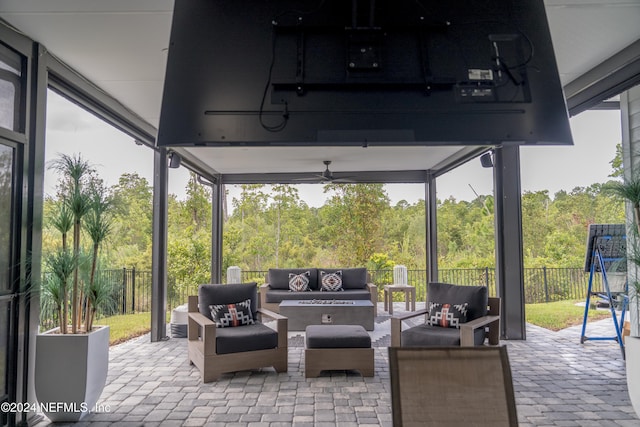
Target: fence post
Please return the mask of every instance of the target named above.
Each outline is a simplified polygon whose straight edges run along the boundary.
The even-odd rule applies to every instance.
[[[485,267],[485,273],[484,271],[485,281],[485,285],[488,291],[489,287],[489,268],[487,267]]]
[[[543,266],[543,279],[545,296],[545,300],[548,304],[549,300],[549,294],[547,276],[547,270],[546,266]]]
[[[131,289],[132,287],[131,309],[132,313],[135,313],[135,294],[136,276],[136,272],[135,265],[132,269],[132,279],[131,284],[132,282]]]
[[[121,312],[122,314],[126,314],[126,302],[127,282],[127,272],[126,267],[123,267],[122,284],[122,308]]]

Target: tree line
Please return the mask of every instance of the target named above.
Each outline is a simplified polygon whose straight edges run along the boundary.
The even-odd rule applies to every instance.
[[[224,218],[223,269],[235,264],[244,270],[312,266],[365,266],[371,269],[390,269],[396,264],[404,264],[410,269],[424,269],[426,265],[425,220],[425,201],[410,203],[404,200],[392,205],[383,184],[326,184],[323,188],[329,199],[322,207],[311,207],[301,198],[295,185],[275,185],[242,185],[240,195],[231,199]],[[524,192],[522,196],[524,259],[526,267],[578,267],[583,266],[588,225],[594,223],[624,223],[624,202],[602,190],[604,183],[551,194],[547,191]],[[170,194],[168,218],[168,273],[179,286],[210,282],[211,224],[211,191],[192,174],[186,186],[186,196],[183,201]],[[100,268],[134,268],[144,270],[151,268],[152,186],[145,178],[134,173],[121,175],[118,183],[107,189],[113,217],[111,233],[101,254]],[[443,269],[456,268],[495,267],[493,196],[481,195],[470,202],[451,197],[437,202],[439,267]],[[54,251],[58,239],[51,218],[61,202],[58,194],[45,199],[43,242],[43,253]]]

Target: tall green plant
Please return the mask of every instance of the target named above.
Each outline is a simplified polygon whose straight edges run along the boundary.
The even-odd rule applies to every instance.
[[[86,292],[85,325],[87,331],[91,331],[97,303],[104,298],[101,294],[106,288],[97,283],[95,276],[98,259],[100,245],[106,239],[110,232],[112,224],[111,219],[108,213],[110,206],[110,202],[103,187],[95,185],[91,188],[90,201],[90,208],[85,218],[84,225],[85,230],[92,241],[91,266]]]
[[[605,186],[605,190],[623,199],[631,204],[633,210],[635,230],[633,239],[628,239],[636,244],[628,248],[628,258],[636,267],[640,267],[640,174],[636,174],[630,178],[626,178],[621,182],[613,182],[609,183]],[[635,306],[637,319],[640,319],[640,281],[634,279],[630,284],[631,288],[630,291],[629,299],[635,302]]]
[[[57,170],[61,175],[61,183],[59,187],[59,195],[62,205],[57,215],[52,221],[52,225],[61,233],[63,246],[61,253],[67,253],[67,233],[73,229],[72,269],[71,309],[71,333],[81,332],[83,321],[82,307],[85,302],[84,325],[85,332],[91,330],[96,304],[103,300],[100,289],[95,280],[95,274],[100,246],[110,232],[111,224],[108,213],[110,205],[102,184],[96,177],[94,167],[79,155],[69,156],[62,153],[59,158],[50,163],[50,168]],[[81,280],[87,288],[83,289],[79,275],[81,261],[89,258],[81,255],[81,232],[83,228],[92,242],[90,261],[91,266],[88,280]],[[51,281],[50,295],[62,300],[61,333],[67,333],[67,316],[66,309],[68,277],[62,284],[61,293],[52,286],[56,283]]]
[[[72,214],[66,205],[67,204],[62,203],[59,207],[57,214],[51,219],[51,223],[53,227],[61,233],[62,239],[62,249],[66,251],[68,248],[67,239],[68,233],[71,229],[73,225],[73,218]]]
[[[621,182],[611,182],[606,184],[604,188],[607,191],[629,202],[632,206],[634,214],[634,224],[639,237],[640,235],[640,175],[636,174],[636,176],[630,179],[625,179]]]
[[[59,324],[61,333],[66,333],[68,321],[68,287],[70,279],[76,267],[77,261],[75,256],[68,250],[62,249],[48,255],[45,259],[45,264],[49,272],[45,279],[43,286],[43,295],[45,299],[54,305],[58,314]]]

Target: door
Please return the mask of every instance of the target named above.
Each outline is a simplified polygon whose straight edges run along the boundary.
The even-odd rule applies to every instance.
[[[0,138],[0,402],[15,401],[15,358],[17,354],[15,337],[17,325],[15,321],[17,288],[12,277],[14,269],[12,267],[14,231],[15,218],[13,213],[14,209],[14,175],[15,149],[7,145]],[[6,411],[0,411],[0,426],[8,425],[10,413]]]
[[[17,368],[19,279],[20,274],[19,239],[19,203],[21,190],[18,184],[22,166],[19,162],[22,158],[23,148],[25,140],[24,81],[26,73],[26,62],[24,57],[6,46],[0,43],[0,402],[16,402],[16,395],[18,376]],[[15,414],[10,411],[0,410],[0,426],[10,425],[15,422]]]

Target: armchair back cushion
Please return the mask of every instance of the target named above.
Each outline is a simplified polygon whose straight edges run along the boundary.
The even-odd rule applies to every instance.
[[[249,299],[251,302],[251,310],[253,318],[257,319],[257,310],[258,306],[257,295],[257,284],[254,282],[251,283],[237,284],[204,284],[199,286],[198,293],[198,309],[201,314],[212,320],[211,311],[209,307],[212,305],[229,304],[237,303]]]
[[[468,303],[467,322],[483,316],[487,315],[488,297],[488,291],[486,287],[482,286],[462,286],[436,282],[428,283],[427,294],[428,302],[444,304],[461,304]]]

